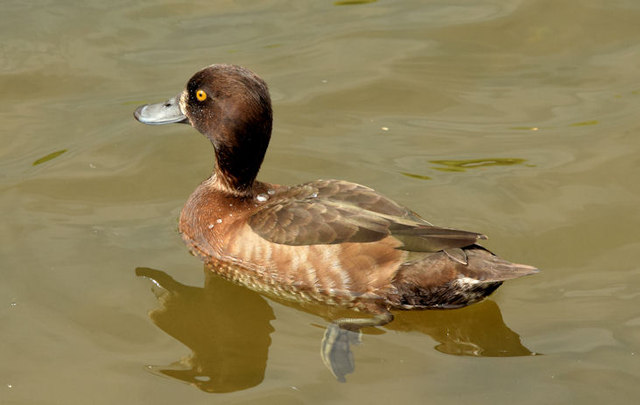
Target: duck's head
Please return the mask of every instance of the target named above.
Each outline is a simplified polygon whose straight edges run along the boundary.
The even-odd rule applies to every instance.
[[[218,185],[235,194],[245,194],[249,193],[264,157],[270,139],[272,124],[272,111],[269,93],[265,82],[251,71],[236,65],[212,65],[201,70],[193,75],[182,92],[163,103],[143,105],[135,110],[134,117],[144,124],[157,125],[172,123],[188,123],[210,139],[214,147],[216,156],[216,168],[214,174]]]

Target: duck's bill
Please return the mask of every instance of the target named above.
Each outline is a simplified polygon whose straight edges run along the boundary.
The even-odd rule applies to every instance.
[[[134,117],[139,121],[145,124],[154,125],[160,125],[174,123],[188,123],[187,117],[182,113],[179,102],[181,94],[178,95],[162,103],[153,104],[149,104],[138,107],[134,113]]]

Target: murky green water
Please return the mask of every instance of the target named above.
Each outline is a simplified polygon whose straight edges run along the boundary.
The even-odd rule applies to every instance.
[[[637,1],[545,1],[539,0],[425,1],[223,1],[201,2],[3,2],[0,18],[0,137],[1,274],[0,293],[0,404],[228,403],[372,403],[395,402],[496,404],[636,403],[640,395],[640,253],[639,214],[640,7]],[[238,63],[257,71],[270,85],[276,114],[273,140],[260,178],[290,184],[320,178],[342,178],[372,186],[441,225],[480,231],[492,237],[485,245],[508,259],[541,267],[541,274],[507,283],[488,301],[459,311],[402,313],[387,327],[370,331],[354,349],[356,369],[345,384],[337,383],[320,358],[320,342],[328,322],[320,315],[280,304],[202,273],[203,265],[188,254],[177,233],[177,216],[186,197],[211,170],[211,150],[205,139],[186,126],[148,128],[132,120],[134,106],[175,95],[194,71],[213,62]]]

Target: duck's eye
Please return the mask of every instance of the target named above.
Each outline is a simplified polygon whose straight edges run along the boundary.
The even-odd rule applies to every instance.
[[[197,90],[196,95],[197,100],[202,101],[206,100],[207,96],[206,92],[200,89],[201,90]]]

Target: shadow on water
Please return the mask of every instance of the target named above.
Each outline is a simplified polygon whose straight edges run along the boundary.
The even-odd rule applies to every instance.
[[[187,286],[178,282],[162,271],[148,268],[136,268],[136,275],[150,278],[154,283],[154,292],[161,306],[149,312],[150,319],[162,330],[188,347],[192,354],[167,366],[154,366],[150,369],[155,373],[177,379],[190,384],[206,392],[219,393],[236,391],[254,387],[263,381],[273,329],[270,322],[276,318],[265,298],[253,291],[227,281],[205,269],[205,288]],[[404,332],[417,331],[426,334],[438,342],[434,349],[446,354],[482,357],[502,357],[529,356],[535,354],[521,344],[519,335],[505,325],[498,305],[494,301],[487,300],[462,309],[396,312],[394,321],[382,328],[366,328],[361,331],[365,334],[380,334],[385,329]],[[346,375],[354,372],[355,364],[350,346],[361,341],[359,332],[343,331],[331,322],[336,319],[363,315],[354,312],[322,305],[304,305],[283,301],[278,302],[321,317],[330,322],[321,345],[321,357],[326,366],[339,381],[345,381]]]

